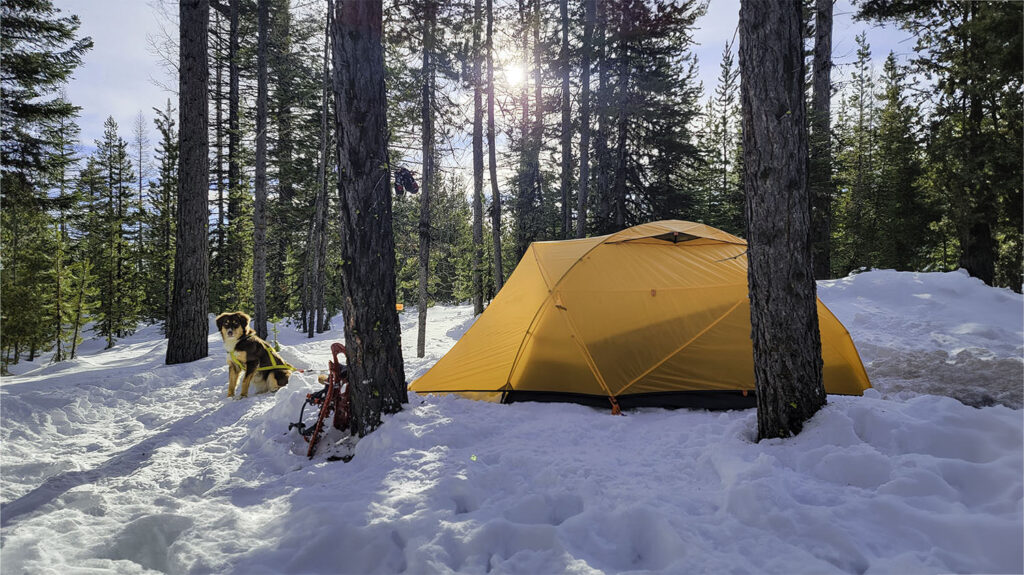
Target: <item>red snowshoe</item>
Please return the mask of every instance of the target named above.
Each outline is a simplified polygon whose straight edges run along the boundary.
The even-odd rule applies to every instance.
[[[345,346],[339,343],[332,343],[331,348],[334,361],[329,361],[329,375],[321,375],[319,379],[324,386],[322,390],[308,394],[300,412],[299,421],[289,424],[289,431],[293,428],[297,428],[300,434],[309,444],[307,455],[311,460],[315,452],[318,441],[324,431],[324,423],[333,410],[334,414],[332,425],[335,429],[344,430],[348,428],[350,417],[350,397],[348,389],[348,373],[347,366],[339,361],[338,355],[346,352]],[[318,416],[315,424],[308,427],[303,421],[304,411],[307,405],[315,405],[320,407]]]

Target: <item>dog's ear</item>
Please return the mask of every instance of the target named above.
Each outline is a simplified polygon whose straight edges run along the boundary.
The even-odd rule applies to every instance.
[[[224,324],[228,317],[232,316],[233,314],[229,312],[225,312],[217,316],[215,320],[215,324],[218,330],[222,329]]]
[[[240,322],[243,328],[248,328],[251,320],[250,316],[242,312],[238,312],[234,315],[238,316]]]

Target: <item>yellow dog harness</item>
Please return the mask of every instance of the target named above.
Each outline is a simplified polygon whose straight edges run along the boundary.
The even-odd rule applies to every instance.
[[[271,365],[268,366],[258,367],[256,371],[265,371],[287,369],[294,371],[300,371],[284,361],[279,362],[277,361],[275,351],[268,345],[264,344],[263,347],[267,352],[270,359]],[[231,361],[235,364],[240,371],[245,371],[245,366],[236,356],[233,349],[230,353]]]

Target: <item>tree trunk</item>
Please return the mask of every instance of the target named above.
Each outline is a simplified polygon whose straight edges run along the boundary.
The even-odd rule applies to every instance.
[[[255,194],[253,218],[254,227],[253,236],[253,275],[254,307],[253,328],[259,337],[265,339],[267,335],[266,269],[266,214],[267,190],[267,136],[266,131],[267,119],[268,81],[267,66],[268,6],[269,0],[258,0],[257,82]]]
[[[307,323],[306,327],[307,337],[312,338],[319,324],[318,317],[322,303],[319,299],[321,292],[320,285],[323,281],[323,263],[321,246],[326,242],[326,229],[322,226],[326,210],[326,187],[327,141],[330,72],[328,60],[330,29],[330,6],[328,6],[327,28],[324,37],[324,49],[322,65],[323,75],[320,146],[320,157],[318,167],[318,179],[319,189],[315,200],[314,215],[311,226],[312,235],[308,243],[309,249],[308,257],[310,262],[307,266],[308,289],[306,293]]]
[[[597,166],[595,193],[597,197],[597,233],[607,233],[613,231],[608,218],[611,212],[610,193],[608,179],[611,169],[608,150],[609,126],[611,120],[609,116],[610,102],[610,66],[608,48],[610,34],[608,28],[608,0],[596,0],[597,39],[598,90],[596,100],[596,109],[598,117],[598,128],[594,143]]]
[[[224,280],[224,270],[230,269],[225,266],[224,258],[225,252],[226,196],[224,186],[224,145],[223,138],[224,134],[223,125],[223,54],[221,41],[214,50],[215,82],[214,94],[215,122],[213,130],[215,137],[215,154],[214,179],[217,198],[217,217],[216,244],[215,251],[217,255],[213,272],[215,280]],[[214,11],[215,27],[219,36],[222,32],[220,12]],[[140,179],[140,204],[141,202],[141,177]]]
[[[295,194],[294,173],[294,132],[291,106],[295,99],[291,55],[291,23],[290,2],[279,0],[275,3],[274,17],[268,32],[267,60],[276,77],[273,117],[276,121],[276,181],[277,200],[268,218],[268,228],[275,230],[271,260],[276,264],[267,268],[269,289],[268,316],[279,317],[286,312],[289,287],[284,262],[288,261],[291,227],[290,216]]]
[[[580,120],[581,124],[580,151],[580,177],[578,195],[577,221],[576,238],[586,238],[586,228],[590,171],[589,169],[590,153],[590,71],[592,55],[593,34],[595,21],[595,0],[584,0],[584,24],[581,73]]]
[[[87,281],[91,268],[90,261],[87,259],[82,262],[81,267],[82,272],[80,277],[72,331],[71,346],[69,359],[75,359],[77,350],[78,338],[81,331],[85,313],[85,299],[87,287]]]
[[[235,205],[230,192],[237,189],[240,184],[240,173],[239,142],[240,138],[239,127],[239,44],[238,36],[239,20],[239,0],[229,0],[230,23],[229,40],[229,87],[228,120],[229,129],[228,138],[228,187],[229,191],[228,210],[228,222],[237,216],[239,207]],[[234,269],[235,266],[229,263],[227,269]]]
[[[628,40],[631,34],[632,22],[631,15],[626,2],[621,5],[619,37],[619,92],[617,118],[617,133],[614,187],[612,194],[614,202],[614,232],[625,228],[626,199],[627,151],[629,119],[630,85],[630,76],[632,65]]]
[[[570,79],[569,30],[568,0],[560,0],[559,4],[561,24],[561,42],[560,63],[562,68],[561,87],[561,194],[562,207],[563,238],[568,239],[573,237],[572,220],[572,213],[570,207],[570,192],[572,176],[572,144]]]
[[[495,285],[495,293],[499,292],[503,286],[503,269],[501,245],[501,199],[498,186],[496,157],[494,100],[495,94],[493,52],[493,0],[486,0],[486,27],[487,89],[487,128],[489,175],[492,201],[491,207],[493,253],[494,266],[493,273]]]
[[[961,226],[961,249],[959,265],[973,277],[980,278],[986,285],[994,285],[996,256],[998,247],[992,232],[992,224],[998,220],[997,198],[990,177],[982,175],[987,171],[983,126],[984,116],[984,104],[978,79],[985,67],[981,44],[982,40],[978,38],[979,32],[969,32],[965,41],[965,56],[971,71],[967,75],[966,88],[968,105],[966,133],[968,155],[967,159],[968,171],[974,181],[968,183],[968,213]],[[966,10],[964,26],[969,30],[977,26],[978,12],[980,5],[971,3]]]
[[[821,348],[810,246],[810,222],[807,183],[807,138],[805,116],[800,0],[791,0],[780,5],[770,0],[742,0],[740,14],[740,41],[741,94],[743,114],[744,181],[748,227],[748,274],[757,403],[759,439],[792,436],[827,402],[822,380]]]
[[[193,361],[207,356],[209,267],[208,256],[208,67],[207,63],[209,4],[207,0],[180,0],[179,116],[180,134],[179,178],[173,298],[169,326],[166,364],[175,364]]]
[[[61,362],[64,358],[62,346],[63,324],[65,314],[62,288],[64,284],[63,275],[64,277],[63,265],[64,253],[63,255],[64,238],[60,228],[65,224],[62,211],[59,220],[54,225],[57,251],[54,258],[55,268],[55,279],[54,284],[55,290],[54,305],[55,335],[53,363]],[[64,199],[63,178],[61,178],[61,188],[60,198]]]
[[[437,4],[432,0],[427,0],[423,28],[422,80],[421,103],[422,139],[422,184],[420,193],[419,236],[418,332],[417,343],[417,357],[425,357],[425,347],[428,295],[430,238],[431,231],[430,212],[431,191],[434,186],[434,134],[433,115],[434,93],[434,59]]]
[[[534,104],[534,124],[532,130],[531,155],[530,162],[532,166],[532,203],[534,218],[538,223],[531,228],[530,242],[537,240],[537,235],[543,233],[542,228],[545,215],[545,203],[543,183],[540,162],[540,153],[543,139],[544,123],[543,86],[543,74],[540,37],[541,19],[540,6],[541,0],[532,0],[532,17],[531,22],[533,38]]]
[[[482,273],[483,243],[482,204],[484,168],[483,161],[483,106],[481,29],[482,25],[482,0],[475,0],[473,15],[473,42],[472,46],[474,107],[472,143],[473,169],[472,232],[473,236],[472,273],[474,314],[478,315],[483,312],[483,290]]]
[[[332,43],[341,229],[342,299],[345,338],[352,396],[352,433],[362,437],[380,425],[380,413],[396,413],[407,400],[398,316],[396,311],[395,258],[386,140],[387,135],[384,72],[382,4],[381,0],[341,1],[336,8],[332,28]]]
[[[811,201],[811,241],[815,279],[827,279],[831,277],[830,243],[831,231],[830,213],[832,192],[830,131],[831,67],[831,47],[833,0],[816,0],[815,17],[815,39],[813,65],[813,96],[810,122],[811,134],[809,182]]]
[[[518,194],[516,198],[514,224],[517,256],[521,257],[528,247],[532,220],[533,205],[531,188],[533,183],[534,168],[532,161],[533,136],[530,125],[529,106],[529,72],[525,71],[521,86],[520,102],[521,112],[519,129],[520,135],[520,171],[518,179]],[[521,29],[522,53],[524,60],[529,53],[529,33],[531,29],[526,9],[525,0],[518,0],[518,10]]]

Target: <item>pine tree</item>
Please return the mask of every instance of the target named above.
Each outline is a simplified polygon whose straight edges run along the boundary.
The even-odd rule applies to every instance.
[[[167,364],[190,362],[208,356],[209,265],[207,197],[209,180],[208,147],[208,39],[209,3],[205,0],[180,0],[179,19],[180,56],[179,61],[179,114],[180,120],[179,161],[174,276],[171,311],[168,326]]]
[[[395,247],[392,229],[392,209],[390,188],[379,184],[388,181],[387,165],[382,5],[378,1],[338,2],[332,22],[333,85],[335,93],[336,133],[338,144],[342,272],[344,328],[352,393],[352,433],[362,437],[379,426],[381,413],[396,413],[408,401],[400,340],[400,328],[395,307]]]
[[[474,0],[473,11],[472,54],[473,123],[472,140],[473,170],[473,191],[472,208],[473,252],[472,264],[473,276],[473,292],[472,297],[475,315],[482,313],[484,308],[483,266],[483,191],[484,169],[483,146],[483,119],[484,113],[483,94],[485,87],[483,81],[483,70],[484,48],[482,44],[483,20],[483,0]]]
[[[878,95],[879,105],[877,139],[877,187],[874,225],[877,229],[878,244],[876,264],[880,267],[901,270],[922,269],[927,263],[927,248],[932,242],[928,225],[939,216],[927,201],[921,180],[923,173],[923,149],[914,130],[922,124],[917,110],[909,104],[905,92],[906,72],[897,62],[891,52],[885,62],[881,79],[881,91]]]
[[[960,267],[991,285],[998,277],[1017,290],[1021,289],[1021,198],[1022,194],[1021,127],[1022,123],[1020,55],[1024,47],[1024,7],[1020,3],[955,0],[939,3],[922,0],[910,0],[898,3],[880,0],[867,0],[860,5],[859,18],[895,22],[916,36],[918,56],[912,60],[913,71],[934,78],[936,88],[930,93],[931,129],[929,140],[929,170],[940,171],[947,177],[932,178],[950,209],[945,218],[956,227]],[[1000,241],[1008,248],[1004,259]]]
[[[252,326],[258,337],[266,339],[267,335],[267,303],[266,299],[267,261],[266,253],[267,245],[266,237],[267,219],[266,213],[267,201],[267,143],[268,71],[267,67],[269,26],[269,0],[257,0],[258,25],[257,70],[256,128],[255,187],[255,197],[253,207],[253,280],[254,310]]]
[[[55,203],[56,210],[49,215],[54,218],[53,225],[54,230],[53,285],[55,291],[53,303],[54,309],[53,319],[55,336],[53,362],[60,362],[67,358],[67,321],[70,311],[70,294],[68,286],[73,272],[70,268],[74,259],[76,246],[72,234],[73,227],[81,220],[81,203],[74,180],[79,159],[76,148],[80,131],[73,117],[60,117],[46,123],[43,136],[52,144],[52,152],[46,161],[48,185],[51,190],[50,196]]]
[[[133,252],[132,235],[137,228],[134,218],[139,214],[129,211],[135,200],[133,186],[135,177],[128,150],[128,143],[119,136],[117,123],[109,116],[104,125],[103,140],[97,140],[93,163],[100,186],[93,188],[91,211],[97,214],[97,226],[93,232],[95,240],[92,244],[99,251],[92,251],[89,257],[95,262],[101,296],[100,315],[95,328],[98,334],[106,338],[108,348],[112,347],[117,340],[133,333],[140,316],[141,292],[136,271],[136,259]]]
[[[732,43],[728,42],[724,47],[716,89],[708,103],[707,120],[708,141],[705,145],[709,154],[708,167],[711,176],[706,178],[708,198],[704,216],[708,224],[738,235],[745,235],[744,200],[741,180],[736,160],[740,142],[739,73],[735,60]]]
[[[833,0],[816,0],[813,12],[815,33],[813,56],[813,94],[809,115],[810,122],[809,181],[811,200],[811,227],[813,255],[816,279],[826,279],[831,277],[831,221],[831,198],[833,194],[831,145],[830,110],[832,93],[831,70]]]
[[[429,261],[431,234],[430,203],[435,181],[435,152],[434,111],[436,103],[436,41],[438,4],[433,0],[424,0],[422,27],[421,110],[421,136],[423,175],[420,190],[420,213],[418,229],[419,243],[419,273],[418,310],[417,357],[424,358],[426,333],[429,271]]]
[[[82,335],[85,325],[94,318],[94,314],[99,302],[99,290],[96,286],[96,279],[93,273],[93,267],[89,259],[83,259],[72,264],[69,268],[71,279],[69,283],[69,292],[72,298],[66,318],[69,333],[68,340],[70,346],[69,359],[75,359],[77,347],[83,340]]]
[[[840,115],[842,120],[837,127],[840,140],[836,159],[837,167],[836,181],[839,189],[835,220],[837,225],[832,251],[833,273],[840,277],[857,268],[877,266],[875,251],[878,246],[875,206],[877,202],[876,176],[875,172],[877,115],[874,94],[875,85],[870,48],[866,40],[866,34],[862,32],[855,38],[858,45],[857,56],[844,100],[846,108]]]
[[[43,173],[46,158],[50,151],[50,142],[40,136],[44,126],[61,118],[74,118],[78,108],[59,95],[59,91],[80,64],[82,57],[92,46],[91,38],[76,38],[80,22],[76,15],[63,16],[50,0],[8,0],[0,4],[0,51],[3,55],[3,89],[0,93],[0,170],[4,183],[3,194],[6,210],[42,198],[36,177]]]
[[[766,0],[742,0],[740,12],[740,59],[744,147],[746,171],[744,181],[747,202],[749,295],[757,397],[758,439],[792,436],[800,432],[805,422],[827,402],[822,381],[821,347],[810,241],[810,211],[807,190],[807,149],[800,5],[792,1],[780,6]]]
[[[586,238],[589,205],[590,171],[591,102],[591,72],[593,53],[596,0],[583,0],[584,8],[584,27],[582,43],[582,48],[580,110],[580,177],[578,190],[577,221],[576,238]]]
[[[608,233],[649,220],[678,217],[691,212],[698,204],[699,187],[695,182],[701,156],[692,127],[700,113],[698,102],[701,90],[696,78],[696,60],[691,50],[693,25],[704,12],[704,6],[696,2],[644,2],[624,0],[599,4],[597,12],[598,40],[598,87],[596,98],[598,129],[594,137],[596,164],[595,197],[593,218],[595,232]]]
[[[570,23],[568,5],[568,0],[560,0],[559,5],[561,40],[560,44],[559,61],[561,80],[561,119],[560,132],[561,146],[560,150],[561,162],[560,188],[561,192],[562,238],[567,239],[573,237],[571,198],[571,190],[573,182],[572,139],[573,141],[572,114],[572,103],[570,89],[571,63],[570,56],[569,33]]]
[[[504,282],[504,275],[501,232],[502,228],[502,204],[497,175],[496,145],[495,108],[495,90],[493,25],[494,21],[493,8],[493,0],[486,0],[486,29],[487,91],[487,135],[489,178],[491,191],[491,205],[489,211],[491,216],[493,268],[491,268],[495,294],[502,289]]]
[[[31,359],[57,342],[58,360],[62,354],[59,342],[65,293],[59,290],[66,282],[65,256],[67,226],[63,215],[74,200],[60,190],[69,180],[69,143],[75,136],[73,123],[79,109],[59,92],[92,45],[91,39],[76,37],[80,22],[76,16],[65,16],[47,0],[21,0],[0,3],[0,52],[3,56],[3,88],[0,92],[0,186],[0,250],[3,254],[3,272],[0,276],[0,313],[3,335],[3,349],[0,371],[5,372],[8,364],[18,362],[22,351],[27,349]]]
[[[178,179],[178,136],[175,119],[175,111],[169,99],[164,109],[153,108],[155,115],[154,122],[160,138],[155,157],[158,166],[157,179],[150,181],[147,199],[150,208],[146,214],[145,261],[144,270],[145,316],[164,323],[170,318],[175,250]]]

